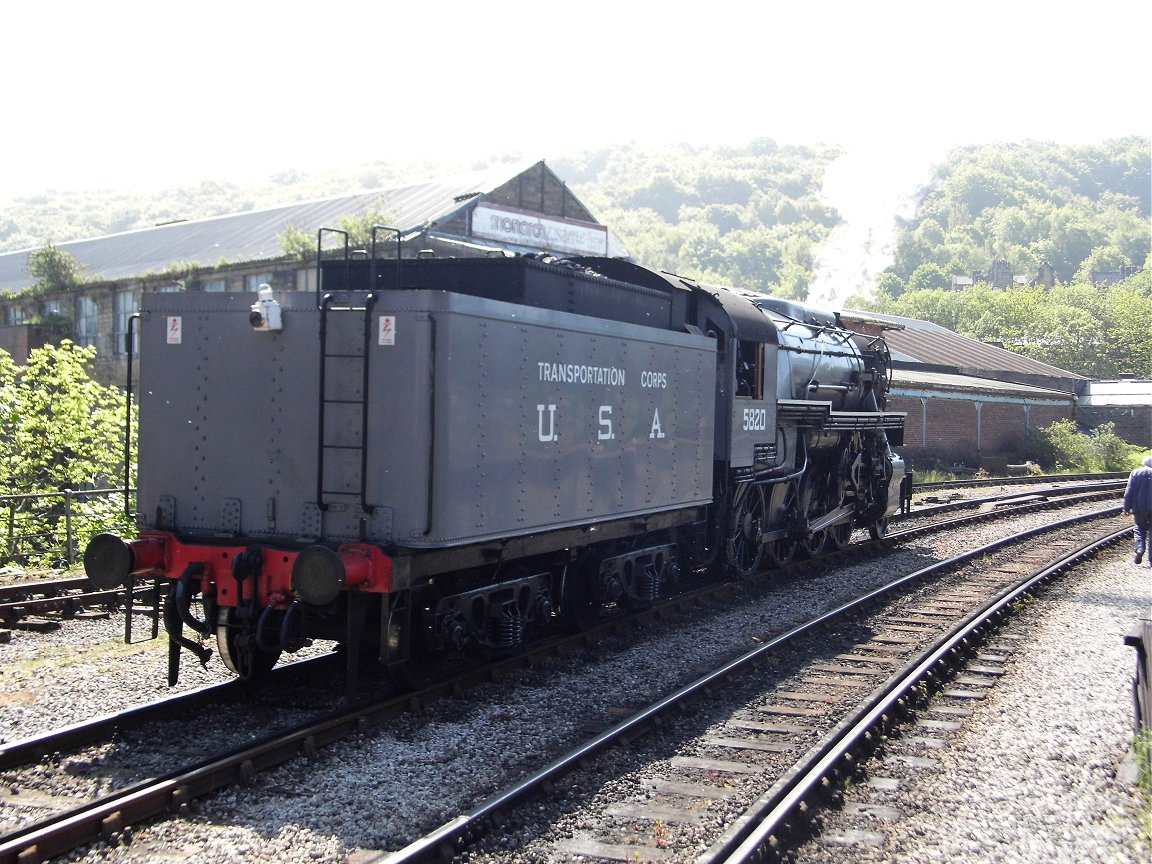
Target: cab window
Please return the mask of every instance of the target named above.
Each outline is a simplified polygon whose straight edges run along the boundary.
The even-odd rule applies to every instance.
[[[763,399],[763,347],[761,343],[746,341],[739,341],[736,362],[736,387],[735,394],[737,398]]]

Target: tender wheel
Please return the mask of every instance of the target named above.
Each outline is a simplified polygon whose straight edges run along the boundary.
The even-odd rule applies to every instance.
[[[425,689],[446,676],[451,671],[446,661],[438,656],[421,655],[403,662],[389,666],[387,670],[389,678],[396,689],[404,692]]]
[[[742,577],[747,577],[757,572],[760,567],[763,553],[762,537],[766,520],[766,504],[763,488],[759,486],[745,486],[737,489],[737,496],[729,526],[727,545],[727,560],[733,570]]]
[[[438,595],[427,589],[418,595],[406,591],[390,597],[383,658],[387,673],[395,688],[401,691],[411,691],[424,689],[447,675],[452,667],[447,657],[425,646],[419,624],[439,600]]]
[[[561,599],[561,614],[568,627],[577,632],[581,632],[594,626],[599,622],[602,608],[597,587],[599,583],[601,556],[593,551],[586,551],[565,571]]]
[[[282,653],[279,649],[269,650],[262,648],[257,641],[254,624],[245,625],[239,618],[235,607],[222,607],[218,613],[216,634],[219,653],[227,668],[242,680],[254,680],[267,674],[275,665]]]
[[[678,529],[673,529],[673,537],[680,551],[681,560],[684,564],[684,570],[697,574],[701,574],[705,571],[710,570],[719,558],[719,544],[709,542],[710,532],[705,528],[696,528],[689,531]]]

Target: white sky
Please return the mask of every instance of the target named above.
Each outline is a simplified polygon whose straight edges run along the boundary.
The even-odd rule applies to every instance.
[[[575,2],[400,2],[384,0],[286,4],[247,0],[165,3],[116,0],[38,4],[18,1],[5,11],[0,38],[0,73],[6,85],[0,164],[0,200],[51,189],[154,187],[198,179],[245,180],[292,168],[307,171],[392,159],[478,160],[501,154],[550,160],[582,149],[632,141],[741,144],[762,136],[784,143],[827,142],[861,147],[907,166],[912,154],[939,153],[948,145],[1029,138],[1088,144],[1128,134],[1152,135],[1146,48],[1152,5],[1142,0],[1104,0],[1069,8],[1028,0],[968,0],[956,3],[711,0],[705,3]]]

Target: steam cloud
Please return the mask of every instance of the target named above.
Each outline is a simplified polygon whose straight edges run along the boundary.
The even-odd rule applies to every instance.
[[[924,151],[913,152],[878,146],[855,145],[851,147],[826,169],[821,198],[825,203],[837,209],[843,222],[831,231],[830,237],[817,253],[815,276],[806,301],[812,305],[838,311],[850,295],[873,296],[878,275],[893,262],[897,219],[910,217],[914,212],[924,185],[929,180],[935,154]]]

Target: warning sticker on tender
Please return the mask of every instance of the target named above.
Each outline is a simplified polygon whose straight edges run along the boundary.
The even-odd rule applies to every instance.
[[[379,321],[378,344],[382,346],[390,346],[395,345],[395,333],[396,321],[395,316],[380,316]]]

